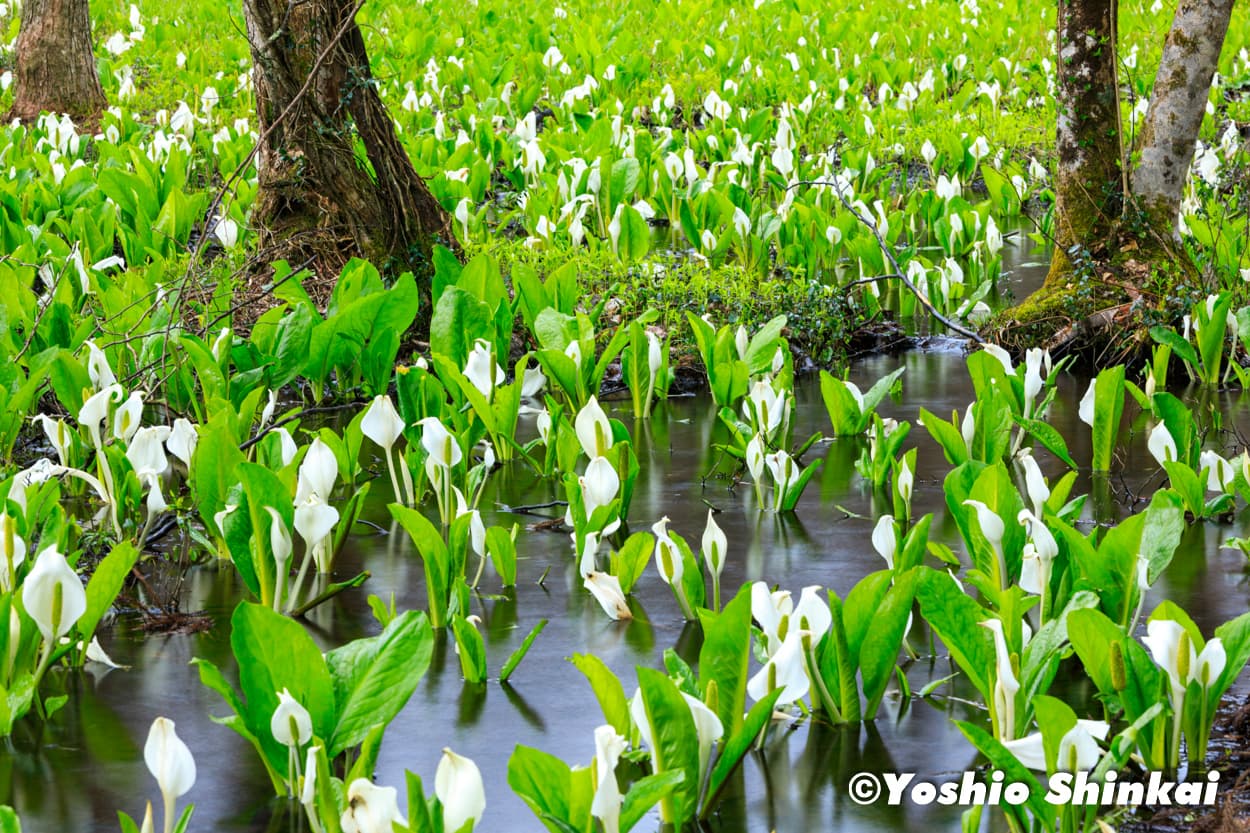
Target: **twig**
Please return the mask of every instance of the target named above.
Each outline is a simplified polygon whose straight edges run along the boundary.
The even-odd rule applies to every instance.
[[[526,514],[537,515],[541,517],[548,517],[534,510],[536,510],[561,506],[567,506],[567,501],[555,500],[543,503],[514,506],[510,506],[506,504],[499,504],[499,511],[515,514]]]
[[[56,292],[60,285],[62,279],[69,268],[68,258],[64,265],[47,291],[47,301],[39,309],[35,318],[30,327],[24,344],[11,362],[17,365],[31,345],[46,312],[52,306]],[[74,249],[71,253],[71,259],[79,244],[75,243]]]
[[[787,190],[806,185],[815,185],[832,187],[834,194],[842,204],[857,220],[871,231],[880,249],[903,284],[929,312],[932,316],[949,329],[962,335],[980,344],[985,344],[984,339],[980,335],[957,324],[943,315],[920,288],[913,283],[904,273],[893,253],[892,247],[883,237],[874,222],[860,214],[842,192],[844,186],[840,183],[818,180],[794,182]]]
[[[351,408],[358,407],[360,403],[355,401],[350,401],[334,405],[304,408],[265,427],[254,436],[247,440],[239,446],[239,451],[245,451],[258,443],[270,432],[285,425],[302,419],[307,416],[320,413],[331,413]]]

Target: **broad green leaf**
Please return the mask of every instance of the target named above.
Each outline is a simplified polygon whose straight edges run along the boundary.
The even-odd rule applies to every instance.
[[[751,619],[750,584],[745,584],[719,614],[706,610],[698,611],[704,639],[698,657],[699,683],[705,697],[709,685],[715,682],[717,690],[716,712],[728,736],[735,732],[742,724],[746,700],[746,683],[749,677],[749,663],[751,651]]]
[[[518,745],[509,759],[507,780],[510,787],[531,809],[551,832],[564,833],[569,830],[590,833],[592,822],[590,807],[594,789],[590,768],[574,770],[558,758],[534,748]]]
[[[90,641],[101,619],[112,605],[139,557],[139,552],[131,543],[123,542],[115,546],[110,552],[96,567],[86,587],[87,608],[77,625],[78,633],[85,642]]]
[[[968,451],[960,430],[952,423],[938,417],[922,407],[920,411],[920,422],[926,429],[943,450],[947,462],[955,466],[961,465],[969,459]]]
[[[655,538],[648,532],[639,532],[632,534],[618,550],[611,554],[611,571],[619,580],[622,592],[628,596],[636,581],[643,573],[650,560],[654,548]]]
[[[1120,365],[1100,372],[1094,381],[1094,413],[1092,431],[1092,469],[1097,472],[1108,472],[1114,456],[1124,405],[1124,391],[1125,371],[1124,366]]]
[[[696,813],[700,781],[698,743],[694,722],[690,709],[675,684],[664,673],[648,668],[638,668],[638,681],[647,722],[651,729],[651,753],[656,772],[681,771],[686,776],[682,784],[662,801],[662,816],[667,822],[679,825],[693,818]]]
[[[430,622],[433,627],[442,627],[446,619],[451,577],[451,558],[440,532],[418,511],[399,504],[390,504],[389,508],[392,515],[408,533],[423,564],[427,588]]]
[[[681,771],[671,771],[646,776],[634,782],[624,797],[619,823],[620,833],[628,833],[655,805],[660,803],[682,784],[685,776]]]
[[[603,712],[605,721],[612,726],[618,734],[629,737],[632,726],[627,698],[620,680],[601,659],[592,654],[575,654],[569,660],[588,680]]]
[[[485,682],[487,672],[484,640],[476,627],[463,616],[457,615],[451,619],[451,626],[458,649],[458,653],[462,674],[466,682],[476,684]]]
[[[278,704],[278,692],[285,690],[309,712],[314,732],[318,737],[329,737],[333,731],[336,713],[333,682],[321,652],[299,623],[258,604],[243,602],[236,607],[232,620],[231,646],[239,668],[239,681],[246,704],[246,722],[249,729],[260,741],[269,762],[280,773],[287,773],[287,748],[274,740],[270,728],[270,720]]]
[[[629,205],[620,205],[613,221],[618,230],[614,242],[614,250],[620,260],[627,262],[636,262],[645,257],[650,248],[650,229],[638,210]]]
[[[999,742],[977,725],[962,721],[956,721],[956,725],[972,744],[988,758],[992,766],[1004,773],[1006,782],[1026,784],[1030,795],[1025,804],[1033,817],[1041,821],[1045,829],[1054,829],[1055,809],[1045,801],[1046,791],[1031,772],[1009,751]],[[1022,807],[1004,804],[1002,810],[1016,819],[1019,829],[1030,829],[1028,816]]]
[[[706,818],[714,809],[721,793],[747,753],[771,721],[776,702],[782,693],[782,689],[775,689],[752,706],[751,710],[732,732],[726,729],[726,739],[722,743],[708,782],[707,795],[700,813],[700,818]]]
[[[1056,457],[1072,468],[1078,468],[1070,454],[1063,436],[1053,427],[1042,420],[1032,419],[1016,418],[1016,422],[1036,440]]]
[[[988,689],[988,673],[995,667],[995,656],[989,631],[978,623],[987,616],[986,611],[961,589],[950,575],[923,567],[916,594],[924,618],[938,635],[956,663],[983,696],[992,694]]]
[[[913,606],[915,589],[919,574],[915,569],[897,577],[872,616],[872,626],[864,636],[858,650],[861,678],[865,702],[864,719],[873,719],[898,658]]]
[[[430,327],[430,350],[445,357],[457,367],[463,368],[476,340],[482,338],[493,342],[494,330],[493,316],[488,306],[469,293],[453,285],[446,289],[435,305]]]
[[[433,644],[433,633],[425,614],[408,610],[394,619],[375,637],[354,640],[326,654],[325,660],[333,680],[337,720],[329,739],[329,754],[332,759],[363,741],[374,725],[390,723],[408,701],[429,665]]]

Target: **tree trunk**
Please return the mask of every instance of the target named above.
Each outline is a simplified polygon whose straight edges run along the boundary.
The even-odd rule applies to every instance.
[[[282,0],[244,0],[245,21],[254,62],[254,80],[260,129],[265,138],[258,154],[259,190],[253,214],[263,247],[276,247],[289,257],[311,258],[321,275],[336,274],[344,258],[360,255],[386,268],[411,269],[428,278],[431,250],[436,241],[454,247],[449,218],[421,180],[396,137],[391,119],[378,95],[361,33],[354,18],[357,5],[349,0],[312,0],[294,5]]]
[[[64,113],[75,119],[89,122],[97,120],[107,104],[98,76],[92,45],[92,32],[88,0],[25,0],[21,9],[20,30],[16,43],[16,63],[14,103],[5,120],[33,121],[41,112]]]
[[[1057,22],[1057,163],[1055,175],[1054,244],[1049,273],[1043,285],[1018,306],[1006,311],[989,326],[988,337],[1014,349],[1043,344],[1062,353],[1061,339],[1067,343],[1090,316],[1117,304],[1105,284],[1091,283],[1090,264],[1100,259],[1121,218],[1124,193],[1123,152],[1116,54],[1118,0],[1059,0]]]
[[[1116,70],[1117,0],[1058,0],[1058,167],[1055,180],[1055,245],[1050,271],[1042,287],[1018,306],[1003,313],[988,328],[988,337],[1017,349],[1043,344],[1059,354],[1078,354],[1095,366],[1129,359],[1149,344],[1144,321],[1180,317],[1185,305],[1176,301],[1197,275],[1183,249],[1175,244],[1180,203],[1209,91],[1235,0],[1181,0],[1165,45],[1140,146],[1142,158],[1126,184]]]
[[[1119,219],[1123,193],[1122,145],[1116,59],[1117,0],[1059,0],[1058,16],[1057,102],[1058,106],[1055,230],[1055,258],[1063,268],[1071,268],[1067,252],[1074,245],[1086,246],[1105,237]]]
[[[1165,43],[1139,145],[1140,160],[1132,174],[1132,195],[1152,228],[1171,231],[1172,238],[1177,236],[1179,211],[1196,142],[1208,101],[1210,87],[1229,25],[1234,0],[1180,0],[1173,23]]]

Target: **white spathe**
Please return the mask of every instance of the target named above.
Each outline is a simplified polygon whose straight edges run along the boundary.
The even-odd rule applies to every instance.
[[[369,405],[360,424],[362,433],[377,445],[389,452],[404,430],[405,423],[398,413],[388,395],[378,395]]]
[[[407,821],[400,812],[398,806],[396,789],[392,787],[380,787],[363,778],[357,778],[349,786],[347,792],[348,807],[341,816],[340,823],[343,833],[393,833],[393,825],[407,828]]]
[[[614,445],[614,441],[610,422],[595,396],[591,396],[586,405],[578,412],[574,422],[575,432],[586,456],[592,459],[603,456]]]
[[[272,735],[277,742],[289,748],[297,748],[308,742],[312,735],[311,715],[285,688],[277,694],[279,703],[272,716],[270,726]]]
[[[435,793],[443,808],[444,833],[458,833],[471,819],[474,825],[480,822],[486,808],[486,800],[482,778],[479,768],[471,759],[456,754],[449,748],[445,747],[435,775]]]
[[[85,590],[77,574],[55,546],[48,546],[39,553],[31,570],[21,585],[22,606],[35,622],[44,639],[52,644],[68,632],[86,612],[87,602]]]

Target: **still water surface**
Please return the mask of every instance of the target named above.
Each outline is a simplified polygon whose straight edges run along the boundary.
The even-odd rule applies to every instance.
[[[190,659],[205,656],[232,674],[228,617],[243,591],[233,570],[204,565],[188,574],[182,610],[207,612],[217,626],[198,634],[144,635],[134,617],[122,616],[101,637],[107,652],[132,670],[91,670],[66,681],[73,696],[40,738],[27,720],[0,749],[0,802],[16,805],[29,833],[115,831],[118,808],[138,817],[146,800],[160,800],[141,757],[148,726],[156,715],[171,717],[196,757],[200,778],[187,798],[196,804],[193,831],[302,831],[301,820],[271,797],[269,782],[249,745],[210,718],[227,710],[200,682]],[[518,587],[503,594],[489,569],[473,612],[480,614],[492,673],[541,618],[551,622],[508,684],[464,685],[451,646],[442,644],[415,695],[387,733],[376,776],[382,784],[402,785],[405,767],[431,780],[444,745],[474,759],[483,771],[489,801],[481,830],[526,833],[544,829],[506,785],[506,762],[515,744],[533,745],[574,764],[593,758],[593,729],[604,721],[589,686],[565,657],[578,652],[594,652],[622,677],[632,694],[635,665],[660,666],[663,650],[672,647],[693,664],[698,652],[698,631],[684,625],[672,596],[651,569],[635,588],[633,623],[611,623],[577,581],[568,536],[551,532],[522,532]],[[820,443],[807,457],[825,462],[792,518],[755,512],[750,486],[733,489],[726,477],[704,477],[717,460],[711,444],[721,439],[710,398],[697,396],[670,401],[648,425],[633,425],[627,401],[608,403],[609,413],[632,425],[642,469],[629,520],[636,531],[667,515],[674,530],[697,542],[710,503],[731,543],[724,588],[762,579],[794,591],[816,583],[844,593],[865,575],[884,566],[870,545],[871,519],[883,512],[852,468],[860,445],[850,439]],[[959,812],[944,808],[857,806],[845,796],[846,781],[859,770],[916,772],[928,780],[949,780],[976,763],[975,752],[949,720],[985,718],[969,688],[954,683],[930,700],[905,703],[891,692],[876,723],[846,730],[808,724],[774,728],[762,754],[751,756],[709,830],[731,833],[898,830],[931,833],[959,830]],[[339,579],[368,569],[367,593],[347,593],[309,615],[311,633],[326,648],[378,632],[364,599],[368,593],[394,597],[400,610],[424,606],[422,569],[405,537],[361,528],[337,563]],[[1190,612],[1204,632],[1247,610],[1246,558],[1219,545],[1229,534],[1245,535],[1249,526],[1241,516],[1233,525],[1193,524],[1146,607],[1170,597]],[[937,339],[925,349],[859,361],[851,375],[862,387],[905,364],[903,400],[883,403],[882,414],[914,422],[920,405],[941,416],[973,399],[959,347]],[[1123,475],[1092,483],[1084,476],[1073,493],[1090,492],[1086,521],[1109,521],[1145,506],[1133,500],[1160,485],[1157,469],[1146,453],[1143,418],[1130,405],[1125,417]],[[949,468],[924,429],[914,425],[907,444],[920,446],[914,514],[936,513],[932,538],[954,544],[959,534],[945,512],[940,480]],[[486,523],[532,523],[540,518],[502,512],[497,508],[555,500],[552,486],[514,466],[494,473],[482,502]],[[1075,416],[1086,381],[1065,377],[1049,417],[1079,462],[1089,458],[1089,431]],[[799,385],[795,439],[828,428],[815,379]],[[1249,426],[1242,399],[1217,398],[1229,454]],[[954,670],[948,659],[924,658],[907,669],[912,692]],[[389,527],[383,471],[364,517]],[[918,624],[911,638],[923,656],[929,639]],[[1063,467],[1038,454],[1052,482]],[[1085,702],[1091,693],[1069,684],[1068,698]]]

